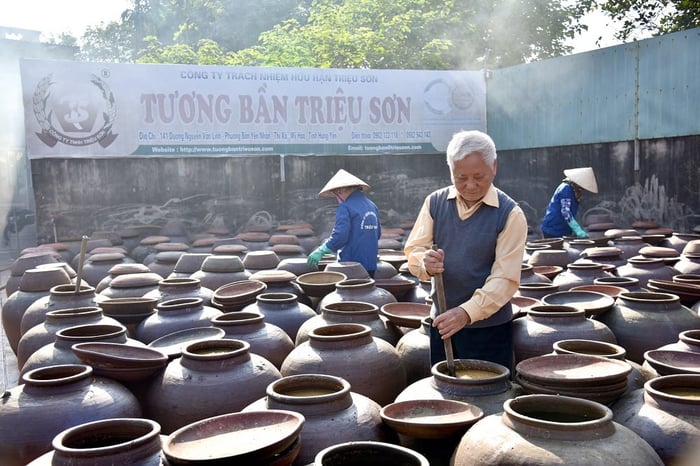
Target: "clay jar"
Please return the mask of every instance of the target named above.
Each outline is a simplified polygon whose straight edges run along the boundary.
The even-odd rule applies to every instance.
[[[36,325],[41,324],[45,319],[46,313],[52,310],[99,306],[99,303],[109,298],[95,294],[95,287],[85,285],[78,287],[73,284],[66,284],[64,285],[58,285],[50,289],[49,295],[38,299],[27,308],[22,318],[20,325],[20,333],[23,334]]]
[[[302,324],[318,314],[309,306],[299,302],[297,296],[292,293],[269,293],[265,292],[256,296],[256,302],[243,307],[242,311],[251,312],[255,312],[265,316],[265,321],[279,327],[286,332],[289,337],[295,342],[297,333]]]
[[[200,270],[203,263],[211,254],[208,250],[206,253],[188,252],[182,254],[177,261],[173,270],[166,278],[188,278],[194,273]],[[196,241],[192,249],[193,251],[195,249]],[[207,249],[211,250],[211,246]]]
[[[4,466],[21,466],[51,450],[53,438],[65,429],[90,421],[118,417],[140,417],[142,413],[137,400],[131,392],[122,385],[107,378],[94,377],[92,367],[85,365],[58,365],[36,369],[23,375],[22,384],[9,389],[0,405],[0,456]]]
[[[80,325],[95,324],[103,324],[119,326],[122,325],[116,320],[104,315],[101,307],[87,307],[83,308],[79,308],[50,311],[46,314],[46,318],[44,322],[28,330],[22,337],[19,342],[17,352],[17,363],[20,368],[24,365],[27,359],[36,351],[42,347],[55,341],[55,336],[58,331],[62,329]]]
[[[150,272],[149,268],[142,264],[133,262],[131,263],[123,263],[115,265],[109,270],[109,274],[100,281],[95,288],[97,293],[100,293],[109,286],[112,280],[118,276],[136,273],[145,273]]]
[[[281,368],[282,363],[287,356],[295,347],[294,343],[284,330],[277,326],[265,321],[265,316],[254,312],[238,311],[223,314],[211,319],[212,326],[225,330],[225,338],[241,340],[250,343],[250,351],[263,357],[269,361],[277,368]]]
[[[350,383],[342,378],[325,374],[303,374],[284,377],[271,383],[266,390],[267,396],[249,405],[242,411],[254,411],[268,409],[278,409],[294,411],[303,415],[305,419],[300,435],[301,449],[294,463],[302,465],[310,464],[318,452],[329,446],[348,441],[394,441],[394,436],[383,424],[379,413],[381,408],[379,404],[367,397],[352,391]]]
[[[200,280],[202,286],[210,289],[214,291],[225,284],[248,279],[250,277],[250,273],[244,269],[243,263],[238,256],[230,255],[213,255],[206,258],[203,262],[200,270],[190,276]]]
[[[540,300],[545,296],[552,293],[559,291],[559,286],[552,283],[541,283],[535,282],[533,283],[527,283],[521,284],[518,288],[516,295],[521,296],[527,297],[535,299]]]
[[[523,263],[521,265],[521,269],[520,284],[527,283],[551,283],[551,280],[545,276],[535,272],[533,265]]]
[[[692,330],[686,330],[679,333],[678,337],[678,341],[660,347],[657,349],[686,351],[700,353],[700,329],[694,329]]]
[[[333,324],[313,329],[308,334],[309,340],[296,347],[287,357],[283,363],[281,370],[283,376],[314,373],[334,375],[345,379],[350,383],[353,390],[368,397],[383,406],[393,401],[396,396],[406,385],[406,375],[398,354],[394,346],[379,338],[372,336],[370,327],[360,324]]]
[[[586,318],[584,310],[562,305],[542,305],[530,307],[525,317],[513,320],[513,335],[514,365],[526,359],[551,353],[553,344],[557,341],[571,338],[588,339],[612,343],[617,343],[615,335],[611,329],[601,322]]]
[[[312,329],[336,323],[359,323],[369,326],[372,330],[372,336],[380,338],[395,346],[404,333],[394,324],[379,314],[379,308],[373,304],[364,302],[344,301],[340,302],[331,303],[321,308],[321,314],[313,317],[304,322],[299,329],[295,342],[296,346],[308,340],[308,334]]]
[[[435,364],[431,368],[431,376],[415,382],[404,389],[396,398],[396,402],[421,399],[444,399],[461,401],[473,404],[482,409],[486,415],[502,411],[504,402],[524,393],[521,387],[511,382],[509,369],[499,364],[488,361],[472,359],[457,359],[454,361],[456,372],[456,376],[449,375],[446,360]]]
[[[375,305],[379,308],[385,304],[398,301],[392,293],[382,288],[377,287],[374,280],[370,278],[364,279],[350,279],[344,280],[336,284],[334,291],[324,296],[318,303],[318,309],[322,309],[329,304],[344,301],[367,302]]]
[[[160,337],[178,331],[196,327],[211,327],[211,319],[222,314],[219,310],[209,306],[204,306],[202,298],[190,298],[186,297],[173,299],[156,304],[156,312],[145,319],[137,326],[134,332],[135,339],[147,344]]]
[[[98,285],[100,281],[109,275],[109,271],[114,265],[133,262],[133,259],[129,258],[124,254],[119,252],[106,252],[93,254],[86,258],[83,268],[83,278],[89,285],[94,287]]]
[[[50,269],[28,269],[23,275],[19,283],[19,288],[9,296],[2,306],[2,323],[5,334],[12,351],[16,354],[17,346],[21,336],[20,328],[23,315],[29,306],[39,299],[49,295],[51,288],[58,285],[71,283],[70,275],[62,268],[52,268]]]
[[[627,260],[638,255],[639,255],[639,250],[650,245],[644,242],[641,236],[622,236],[613,239],[613,245],[622,251],[621,254],[623,259]]]
[[[411,384],[426,377],[430,377],[431,373],[430,358],[430,327],[432,323],[432,319],[427,317],[422,320],[419,328],[410,330],[403,335],[396,344],[396,348],[407,375],[407,384]]]
[[[620,398],[612,407],[615,420],[636,433],[648,442],[666,464],[686,464],[681,460],[693,458],[687,454],[693,452],[700,439],[700,375],[683,375],[678,374],[657,377],[646,382],[643,389],[633,391]]]
[[[159,424],[149,419],[137,418],[116,418],[88,422],[66,429],[56,436],[52,442],[53,450],[32,462],[27,466],[106,466],[120,464],[146,466],[162,466],[162,450]]]
[[[680,273],[671,266],[667,265],[662,258],[649,258],[637,256],[628,259],[626,264],[617,268],[617,274],[622,277],[631,277],[639,279],[639,287],[645,288],[649,279],[654,278],[652,279],[672,280],[672,277]]]
[[[568,264],[566,268],[553,279],[552,283],[558,286],[558,291],[567,291],[574,287],[584,285],[589,285],[593,284],[596,278],[609,277],[614,275],[604,270],[605,265],[591,262],[579,262]]]
[[[627,350],[627,358],[639,364],[644,364],[644,352],[677,341],[679,333],[683,331],[700,328],[700,316],[680,303],[680,298],[676,295],[664,293],[629,292],[618,295],[612,308],[595,319],[606,324],[615,335],[618,343]]]
[[[371,458],[374,465],[430,466],[431,462],[424,456],[415,450],[391,443],[371,441],[351,441],[330,446],[320,451],[309,466],[324,466],[328,465],[341,466],[356,466],[369,463],[365,462]]]
[[[272,382],[281,378],[280,372],[266,359],[250,352],[250,344],[241,340],[217,339],[192,343],[183,349],[182,356],[171,361],[165,369],[151,380],[146,390],[144,406],[148,417],[158,422],[161,426],[164,433],[169,434],[181,427],[206,418],[238,411],[265,395],[266,387]]]
[[[578,465],[605,464],[634,465],[663,465],[662,461],[650,446],[634,432],[615,422],[610,409],[599,403],[579,398],[555,395],[526,395],[504,402],[503,413],[486,416],[471,427],[462,438],[452,458],[452,464],[489,465],[497,464]]]
[[[291,272],[275,269],[267,269],[252,273],[250,279],[261,281],[267,285],[266,292],[271,293],[292,293],[296,295],[299,302],[311,307],[312,303],[310,297],[306,295],[301,287],[295,282],[296,276]]]
[[[35,268],[41,264],[54,263],[58,263],[60,258],[55,251],[45,250],[43,251],[37,251],[23,254],[14,261],[10,269],[10,274],[5,284],[5,292],[7,297],[11,296],[18,289],[23,276],[26,271]]]
[[[624,361],[632,367],[632,371],[628,374],[627,381],[627,392],[642,388],[646,380],[642,372],[642,366],[625,358],[626,354],[626,350],[621,346],[616,344],[594,340],[580,339],[573,338],[558,341],[553,344],[553,350],[554,354],[579,354],[600,356]]]
[[[43,346],[31,354],[21,368],[20,375],[36,368],[59,364],[76,364],[81,362],[72,349],[73,344],[87,342],[105,342],[145,346],[144,344],[127,336],[126,329],[122,324],[97,324],[80,325],[61,329],[56,332],[56,336],[53,342]]]
[[[196,278],[186,277],[171,277],[159,280],[157,289],[148,292],[142,297],[156,298],[158,303],[160,303],[171,299],[189,297],[202,298],[204,306],[211,306],[211,299],[213,295],[213,290],[202,286],[200,280]]]
[[[158,288],[159,282],[163,279],[161,275],[153,272],[141,272],[121,275],[112,279],[109,286],[102,290],[99,294],[106,297],[111,298],[141,297],[150,292]]]

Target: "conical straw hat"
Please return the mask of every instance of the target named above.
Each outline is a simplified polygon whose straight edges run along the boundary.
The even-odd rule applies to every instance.
[[[339,188],[355,186],[359,186],[363,191],[367,191],[371,188],[368,184],[341,168],[327,183],[319,193],[318,197],[334,197],[332,191]]]
[[[583,167],[579,168],[568,169],[563,171],[564,175],[573,182],[589,192],[598,193],[597,181],[594,173],[592,167]]]

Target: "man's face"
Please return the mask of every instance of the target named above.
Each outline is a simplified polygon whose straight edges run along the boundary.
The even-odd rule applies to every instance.
[[[455,162],[452,174],[452,181],[455,187],[461,196],[470,207],[484,197],[492,183],[496,173],[497,164],[495,161],[492,167],[485,163],[480,155],[476,153],[473,153],[468,155],[461,160]]]

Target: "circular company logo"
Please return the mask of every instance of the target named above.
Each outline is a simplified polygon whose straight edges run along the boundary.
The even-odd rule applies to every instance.
[[[37,136],[47,145],[52,147],[58,142],[73,146],[85,146],[98,143],[103,147],[109,146],[118,136],[111,132],[116,116],[116,108],[114,96],[106,82],[94,74],[89,76],[89,84],[79,81],[57,82],[53,80],[53,74],[49,74],[38,83],[33,96],[33,112],[42,130]]]

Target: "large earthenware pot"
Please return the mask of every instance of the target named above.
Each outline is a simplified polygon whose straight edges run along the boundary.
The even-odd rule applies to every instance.
[[[520,283],[550,283],[553,281],[545,276],[535,272],[535,267],[529,264],[523,263],[521,265],[521,272]]]
[[[131,258],[122,253],[116,252],[107,252],[105,253],[98,253],[90,255],[86,258],[83,268],[83,279],[91,286],[96,287],[100,282],[103,279],[109,275],[109,271],[114,265],[133,262]]]
[[[541,283],[536,282],[532,283],[526,283],[519,285],[518,290],[516,293],[517,296],[522,296],[531,298],[539,300],[545,296],[552,293],[559,291],[559,286],[555,284],[551,283]]]
[[[626,260],[632,257],[639,255],[642,248],[649,246],[649,244],[644,241],[641,236],[621,236],[613,239],[613,245],[622,251],[621,256]]]
[[[141,297],[150,292],[157,289],[160,281],[163,280],[162,276],[153,272],[141,272],[121,275],[116,277],[111,280],[109,286],[102,290],[99,294],[109,298],[126,298],[131,297],[136,298]]]
[[[679,271],[665,263],[663,259],[657,258],[648,258],[639,256],[635,256],[627,260],[626,264],[617,268],[617,274],[622,277],[631,277],[639,279],[639,286],[645,288],[649,279],[653,279],[672,280],[673,276],[678,275]]]
[[[202,286],[200,280],[196,278],[186,277],[169,277],[159,281],[157,289],[148,292],[142,296],[156,298],[158,303],[177,298],[192,297],[203,299],[203,304],[207,306],[211,306],[211,299],[213,295],[213,290]]]
[[[225,331],[225,338],[242,340],[250,343],[250,351],[263,357],[271,362],[279,369],[287,356],[295,347],[294,343],[284,330],[278,326],[265,321],[265,316],[255,312],[239,311],[226,313],[211,319],[212,325]]]
[[[666,464],[687,464],[682,461],[693,459],[689,455],[700,441],[700,375],[665,375],[647,381],[643,389],[632,391],[617,401],[612,407],[615,420],[635,432],[651,446]]]
[[[677,341],[660,347],[657,349],[686,351],[700,353],[700,329],[692,329],[690,330],[685,330],[679,333]]]
[[[558,286],[558,291],[567,291],[574,287],[584,285],[589,285],[593,284],[596,278],[609,277],[613,275],[605,270],[605,265],[591,262],[579,262],[577,263],[571,263],[567,265],[565,270],[558,274],[551,282]]]
[[[210,306],[204,306],[202,298],[188,297],[173,299],[156,304],[156,312],[145,319],[137,326],[134,332],[134,337],[147,344],[158,338],[176,331],[197,327],[207,327],[212,326],[211,319],[222,314],[219,310]]]
[[[189,345],[184,349],[180,358],[173,359],[163,371],[151,379],[145,395],[145,408],[148,418],[155,420],[161,425],[163,432],[168,434],[181,427],[206,418],[238,411],[263,396],[268,385],[281,377],[280,373],[271,362],[260,356],[250,352],[250,344],[241,340],[215,339],[196,342]]]
[[[613,343],[617,342],[615,335],[606,325],[598,321],[586,318],[585,311],[571,306],[557,305],[530,306],[525,317],[513,320],[513,336],[514,364],[529,358],[551,353],[553,343],[559,340],[574,338],[589,339]]]
[[[160,425],[153,420],[141,418],[113,418],[87,422],[67,429],[58,434],[52,442],[53,450],[31,462],[28,466],[107,466],[118,465],[161,466],[163,462],[160,431]]]
[[[347,279],[336,284],[334,291],[324,296],[318,303],[318,310],[322,309],[329,304],[344,301],[365,302],[373,304],[380,308],[382,305],[398,301],[392,293],[382,288],[377,287],[374,280],[370,278],[364,279]]]
[[[94,377],[91,366],[77,364],[57,365],[36,369],[23,375],[21,384],[7,390],[0,407],[0,457],[4,466],[22,466],[52,449],[52,439],[65,429],[90,421],[118,417],[140,417],[141,411],[138,402],[132,393],[122,385],[107,378]]]
[[[283,329],[294,342],[300,327],[308,320],[316,316],[316,312],[309,306],[298,301],[297,295],[292,293],[270,293],[266,292],[257,296],[255,302],[244,307],[242,310],[248,312],[255,312],[264,316],[266,321]]]
[[[109,286],[112,280],[118,276],[136,273],[145,273],[150,272],[150,269],[146,266],[142,264],[134,262],[122,263],[115,265],[109,270],[109,274],[100,281],[95,287],[96,293],[100,293]]]
[[[185,251],[161,251],[156,254],[153,261],[148,264],[148,269],[164,278],[169,276],[173,272],[180,257],[186,253]]]
[[[40,264],[57,263],[62,259],[55,251],[46,250],[36,251],[23,254],[13,261],[10,270],[10,274],[5,284],[5,292],[7,297],[11,296],[13,293],[19,289],[20,282],[24,274],[27,270],[35,268]]]
[[[82,362],[72,349],[74,344],[88,342],[104,342],[125,344],[143,347],[145,345],[139,341],[128,337],[125,326],[119,324],[105,324],[99,323],[80,325],[61,329],[56,332],[54,341],[41,347],[30,355],[20,370],[21,375],[37,368],[60,364],[77,364]]]
[[[203,263],[212,253],[208,253],[186,252],[181,255],[175,265],[171,273],[163,278],[188,278],[194,273],[200,270]]]
[[[700,316],[687,307],[682,305],[679,296],[665,293],[630,292],[619,294],[612,309],[594,318],[606,324],[615,335],[618,344],[624,347],[627,352],[627,358],[639,364],[644,364],[644,352],[677,341],[679,333],[683,331],[700,328]]]
[[[301,450],[294,464],[305,465],[310,463],[318,452],[327,447],[341,442],[356,441],[392,441],[396,439],[382,422],[380,415],[380,405],[369,398],[351,390],[350,383],[343,378],[325,374],[302,374],[287,376],[271,383],[266,390],[267,396],[249,405],[242,411],[252,411],[264,409],[278,409],[295,411],[303,415],[306,420],[300,435]]]
[[[406,371],[407,379],[407,384],[411,384],[423,378],[430,377],[431,373],[430,358],[430,327],[433,320],[429,317],[425,317],[418,328],[408,331],[401,337],[395,346]]]
[[[628,374],[627,381],[627,392],[642,388],[646,380],[642,372],[642,366],[636,362],[626,359],[626,351],[622,346],[615,344],[596,340],[572,338],[558,341],[553,344],[553,352],[556,354],[577,354],[601,356],[611,359],[615,359],[624,361],[632,367],[632,371]]]
[[[238,256],[228,255],[213,255],[206,258],[203,262],[199,271],[193,273],[190,277],[199,279],[203,287],[215,290],[229,283],[248,279],[250,276],[250,272],[246,271],[241,260]]]
[[[297,276],[291,272],[277,269],[267,269],[252,273],[250,279],[260,281],[267,284],[266,293],[292,293],[296,295],[299,302],[308,306],[313,307],[312,302],[310,298],[296,281]]]
[[[25,271],[19,283],[19,288],[9,296],[2,306],[2,323],[5,334],[11,349],[16,353],[18,343],[21,337],[21,320],[27,308],[37,300],[50,294],[51,288],[58,285],[71,283],[71,279],[67,272],[62,268],[40,269],[36,268]]]
[[[283,363],[281,370],[283,376],[316,373],[334,375],[346,379],[351,385],[353,391],[363,394],[383,406],[393,401],[396,396],[406,385],[406,375],[395,347],[381,338],[372,336],[370,327],[362,324],[348,323],[346,324],[334,324],[312,329],[308,335],[308,340],[295,348],[287,357]]]
[[[38,299],[31,304],[26,310],[22,317],[20,325],[20,333],[24,334],[31,328],[41,323],[45,320],[46,313],[52,310],[99,306],[99,303],[109,298],[96,294],[94,287],[85,285],[78,287],[73,284],[64,284],[55,286],[50,290],[49,295]]]
[[[121,325],[117,320],[104,315],[101,307],[90,307],[56,310],[47,312],[45,321],[40,324],[33,327],[26,332],[19,341],[17,351],[17,364],[21,369],[29,357],[36,351],[42,347],[55,341],[56,334],[59,330],[80,325],[94,324]]]
[[[404,389],[396,398],[396,402],[409,400],[424,399],[445,399],[462,401],[476,405],[483,410],[486,415],[502,411],[504,401],[525,393],[520,386],[511,382],[511,374],[509,369],[499,364],[488,361],[471,359],[458,359],[454,361],[456,370],[456,376],[449,375],[446,360],[435,364],[431,367],[431,376],[415,382]]]
[[[526,464],[549,465],[561,464],[574,465],[663,465],[661,459],[643,439],[631,430],[615,422],[611,410],[605,406],[596,402],[573,397],[541,394],[521,396],[503,403],[504,412],[485,417],[472,426],[462,438],[452,459],[452,464],[489,465],[517,465]]]
[[[308,335],[311,330],[317,328],[327,325],[339,323],[359,323],[369,326],[372,330],[372,336],[381,338],[395,346],[404,333],[397,326],[379,314],[379,308],[375,305],[367,302],[341,301],[342,302],[329,303],[321,308],[321,314],[312,317],[303,323],[296,336],[295,345],[298,345],[308,340]]]

